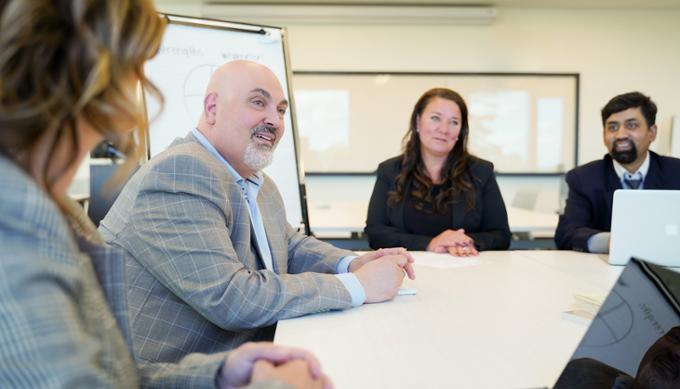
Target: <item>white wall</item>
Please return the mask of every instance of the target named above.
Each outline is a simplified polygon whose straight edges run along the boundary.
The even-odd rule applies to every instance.
[[[614,95],[633,90],[639,90],[652,96],[659,106],[659,137],[652,148],[665,154],[670,152],[670,136],[671,116],[680,113],[680,11],[518,9],[500,9],[498,19],[491,25],[483,26],[355,26],[349,25],[327,26],[306,25],[289,27],[289,42],[293,70],[435,71],[572,72],[581,74],[579,134],[579,164],[599,158],[606,152],[601,139],[600,109]],[[504,177],[499,179],[506,203],[511,203],[516,190],[523,187],[533,187],[541,190],[536,206],[538,210],[553,211],[560,208],[560,181],[553,178],[530,178]],[[307,177],[309,201],[323,202],[331,200],[338,192],[328,179]],[[365,195],[373,180],[336,180],[336,184],[342,182],[354,198]]]
[[[633,90],[639,90],[652,96],[660,108],[658,122],[660,130],[655,149],[663,153],[669,152],[670,118],[675,113],[680,113],[680,10],[668,11],[610,10],[500,9],[497,21],[487,26],[426,26],[422,25],[394,26],[289,26],[289,39],[293,70],[439,71],[572,72],[581,73],[580,128],[579,160],[583,162],[598,158],[603,154],[599,110],[613,95]]]
[[[294,25],[288,26],[292,70],[376,71],[505,72],[568,72],[581,74],[579,134],[579,164],[599,158],[606,152],[601,139],[601,121],[598,110],[614,95],[636,89],[651,95],[659,107],[659,135],[652,148],[665,155],[670,152],[671,117],[680,113],[680,10],[653,10],[498,8],[498,19],[490,25]],[[344,188],[346,198],[369,199],[373,179],[306,177],[308,199],[312,202],[329,202],[337,196],[338,188]],[[511,202],[515,190],[526,185],[541,189],[537,207],[546,211],[559,208],[559,180],[553,179],[505,177],[499,180],[507,203]],[[200,6],[174,5],[167,3],[158,6],[167,12],[201,15]]]

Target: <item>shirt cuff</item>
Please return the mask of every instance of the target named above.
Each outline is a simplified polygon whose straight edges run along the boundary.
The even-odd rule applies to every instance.
[[[353,260],[359,256],[355,255],[349,255],[344,257],[338,262],[338,263],[336,267],[336,273],[339,274],[348,273],[349,271],[349,266],[352,260]]]
[[[601,232],[593,235],[588,239],[587,244],[588,251],[592,253],[608,253],[609,249],[610,233],[608,232]]]
[[[352,273],[346,273],[335,275],[343,284],[349,293],[351,297],[352,301],[352,306],[355,307],[361,306],[365,302],[366,298],[364,289],[357,277]]]

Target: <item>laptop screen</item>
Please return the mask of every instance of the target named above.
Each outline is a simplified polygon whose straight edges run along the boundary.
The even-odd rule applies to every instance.
[[[567,366],[558,379],[555,389],[573,388],[680,388],[680,289],[680,273],[654,264],[633,258],[624,270],[593,320]]]
[[[680,266],[680,257],[678,253],[680,249],[680,209],[677,205],[680,201],[680,190],[618,190],[614,192],[612,216],[611,221],[611,239],[609,263],[615,265],[625,265],[631,257],[647,258],[655,263],[668,266]]]

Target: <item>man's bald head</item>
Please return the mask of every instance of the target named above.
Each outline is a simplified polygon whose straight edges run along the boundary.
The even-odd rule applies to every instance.
[[[250,86],[257,84],[258,80],[267,81],[283,96],[283,91],[277,77],[270,69],[265,66],[255,62],[243,60],[238,60],[225,63],[216,69],[213,73],[208,83],[204,97],[205,98],[212,94],[216,94],[221,99],[228,99],[236,95],[242,94]],[[205,100],[204,103],[204,111],[199,121],[199,131],[208,126],[200,125],[205,119]],[[276,91],[266,91],[270,94]],[[207,123],[209,127],[213,123]],[[287,107],[287,101],[285,101]]]
[[[197,128],[229,163],[245,178],[258,171],[271,162],[273,151],[285,131],[283,120],[288,104],[279,81],[272,71],[263,65],[249,61],[233,61],[220,66],[213,74],[206,89],[203,110]]]

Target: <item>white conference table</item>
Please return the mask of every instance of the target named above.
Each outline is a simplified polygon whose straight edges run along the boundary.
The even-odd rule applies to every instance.
[[[368,304],[357,308],[308,316],[278,322],[275,339],[277,343],[302,347],[311,350],[320,358],[324,369],[339,389],[386,388],[531,388],[552,386],[587,329],[587,324],[570,319],[562,313],[570,307],[577,292],[605,296],[624,268],[610,266],[595,255],[573,252],[549,251],[508,251],[503,252],[482,252],[478,259],[460,259],[442,254],[415,253],[417,277],[415,281],[405,280],[404,286],[418,289],[416,295],[398,296],[392,301],[379,304]]]
[[[362,233],[365,225],[368,204],[355,202],[335,202],[333,203],[310,203],[309,210],[310,227],[317,237],[327,238],[334,237],[349,237],[353,233]],[[558,221],[558,215],[554,213],[543,212],[513,207],[507,207],[509,225],[512,232],[529,233],[536,237],[542,237],[553,238]]]

